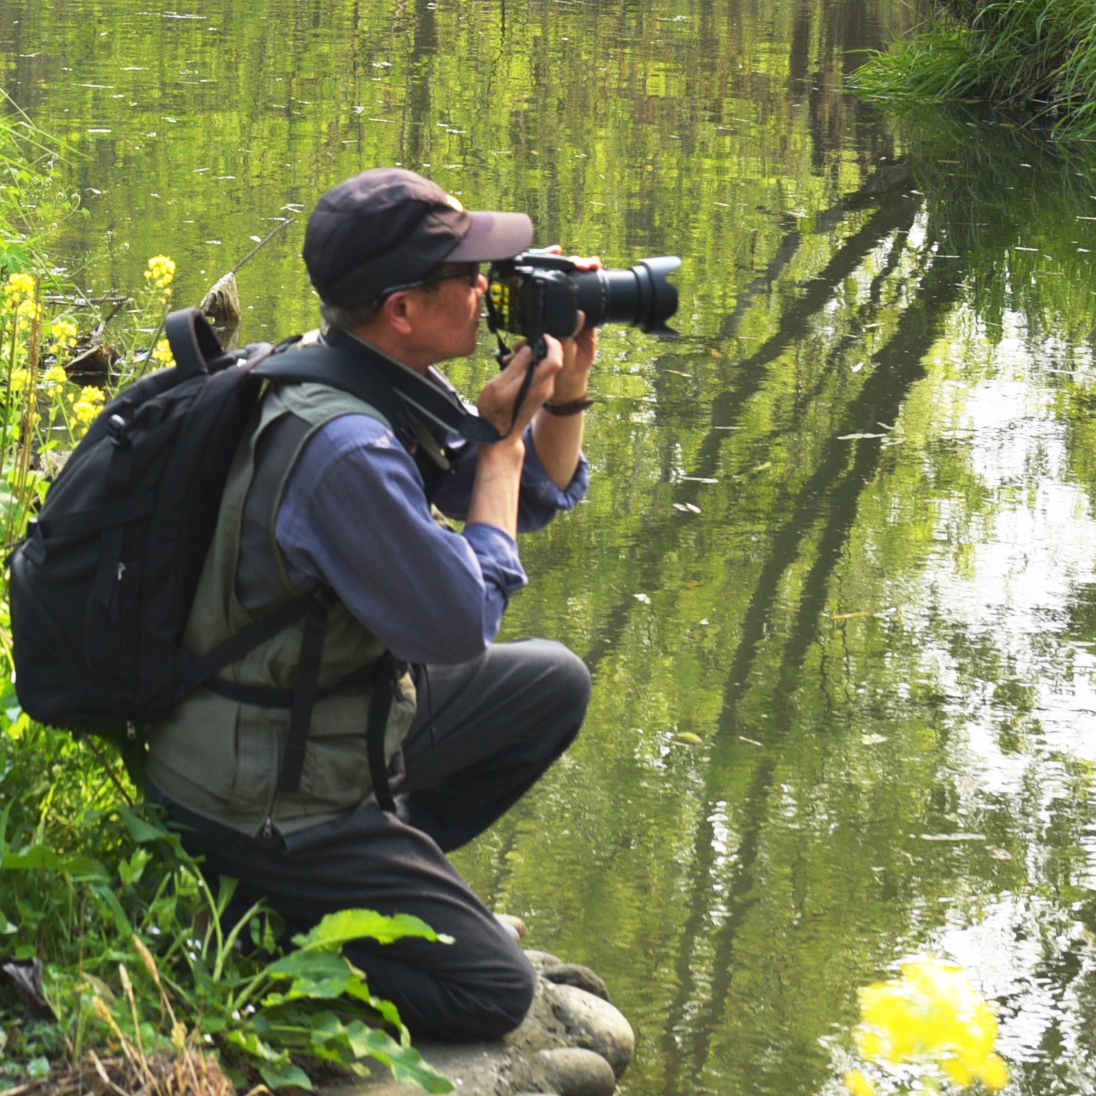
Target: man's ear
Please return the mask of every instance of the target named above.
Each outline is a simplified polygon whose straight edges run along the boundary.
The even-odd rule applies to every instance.
[[[412,331],[411,312],[411,301],[407,292],[396,292],[386,298],[381,308],[379,318],[394,331],[401,335],[407,335]]]

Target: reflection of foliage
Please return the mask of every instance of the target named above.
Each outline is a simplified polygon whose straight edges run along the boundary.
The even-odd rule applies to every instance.
[[[941,0],[929,24],[909,41],[898,43],[859,70],[856,83],[869,96],[883,100],[948,101],[980,100],[1050,124],[1056,137],[1086,140],[1096,134],[1096,33],[1088,0]]]
[[[921,1080],[939,1078],[966,1087],[978,1081],[991,1091],[999,1091],[1009,1080],[1008,1068],[994,1049],[997,1035],[997,1016],[977,991],[962,968],[929,958],[904,964],[901,978],[864,987],[858,993],[862,1022],[856,1033],[857,1048],[865,1061],[891,1066],[914,1066]],[[874,1096],[875,1088],[862,1071],[854,1071],[845,1077],[853,1096]]]
[[[956,256],[968,280],[972,302],[986,323],[999,324],[1006,310],[1024,311],[1030,333],[1048,332],[1067,337],[1088,334],[1093,285],[1091,254],[1096,252],[1096,210],[1092,182],[1096,169],[1096,152],[1089,147],[1055,144],[1009,126],[984,124],[986,120],[956,111],[923,109],[902,113],[899,122],[902,144],[918,189],[923,192],[931,237],[938,241],[938,253]]]

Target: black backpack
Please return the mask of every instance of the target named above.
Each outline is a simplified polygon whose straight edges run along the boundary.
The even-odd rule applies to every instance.
[[[289,349],[262,344],[227,353],[198,309],[170,313],[164,326],[177,365],[152,373],[123,391],[103,409],[51,485],[39,513],[9,556],[9,590],[16,691],[23,710],[36,720],[83,735],[94,734],[141,753],[144,727],[169,712],[181,699],[254,647],[303,618],[305,630],[297,686],[289,694],[259,689],[243,701],[292,709],[291,729],[279,779],[280,790],[297,788],[311,712],[317,694],[327,603],[318,591],[293,599],[197,660],[180,643],[217,518],[229,465],[254,415],[264,383],[319,381],[358,395],[396,424],[406,419],[406,398],[396,391],[407,379],[392,374],[385,362],[364,370],[360,355],[327,345]],[[383,775],[383,735],[388,703],[371,704],[370,759],[378,800],[392,806]],[[377,700],[386,697],[397,668],[386,658],[373,667]]]

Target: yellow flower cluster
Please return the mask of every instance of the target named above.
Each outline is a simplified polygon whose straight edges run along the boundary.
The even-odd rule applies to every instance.
[[[155,346],[153,354],[156,360],[166,367],[175,365],[175,362],[169,340],[165,337],[158,340]]]
[[[35,295],[36,284],[34,278],[26,274],[12,274],[7,280],[4,286],[3,293],[4,304],[6,308],[12,308],[31,298]]]
[[[168,289],[174,279],[176,268],[175,261],[165,256],[156,256],[149,259],[144,276],[152,286],[163,291]]]
[[[77,328],[72,322],[61,319],[54,320],[50,328],[51,339],[50,352],[57,355],[72,349],[76,345],[77,337]]]
[[[39,377],[39,386],[47,391],[52,391],[63,385],[67,380],[67,375],[63,367],[55,364],[48,369]],[[9,380],[11,391],[18,393],[27,391],[31,384],[31,371],[25,367],[19,366],[12,369]]]
[[[102,389],[90,386],[82,388],[78,398],[73,406],[73,415],[76,422],[87,427],[97,417],[105,402],[105,394]]]
[[[862,1021],[855,1034],[858,1050],[866,1062],[939,1066],[947,1079],[964,1088],[979,1080],[992,1093],[1001,1090],[1010,1080],[1007,1065],[994,1050],[998,1030],[997,1017],[961,967],[928,958],[904,964],[901,978],[861,988],[858,995]],[[856,1070],[845,1075],[845,1082],[853,1096],[874,1096],[875,1089],[863,1072]]]
[[[65,384],[68,378],[65,370],[61,365],[55,364],[48,368],[41,378],[41,387],[47,391],[51,392],[59,388]]]
[[[32,323],[42,316],[42,305],[36,300],[37,288],[35,279],[28,274],[14,274],[9,276],[3,287],[2,294],[2,311],[15,313],[17,324],[28,320]]]

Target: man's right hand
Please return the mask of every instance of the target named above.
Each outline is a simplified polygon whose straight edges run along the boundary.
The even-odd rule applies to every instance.
[[[560,341],[546,335],[547,354],[536,366],[530,386],[515,415],[515,404],[533,357],[528,345],[519,347],[506,364],[505,368],[484,387],[478,402],[480,414],[493,423],[504,436],[499,442],[481,445],[467,522],[493,525],[501,529],[516,541],[518,501],[525,449],[523,437],[525,429],[545,401],[552,395],[556,377],[563,365],[563,352]]]
[[[485,386],[479,397],[478,406],[481,415],[493,423],[505,439],[520,438],[536,412],[553,394],[556,376],[563,367],[563,351],[560,342],[552,336],[545,336],[546,355],[535,367],[534,376],[515,417],[515,404],[530,366],[532,351],[527,344],[521,344],[510,357],[502,371]]]

